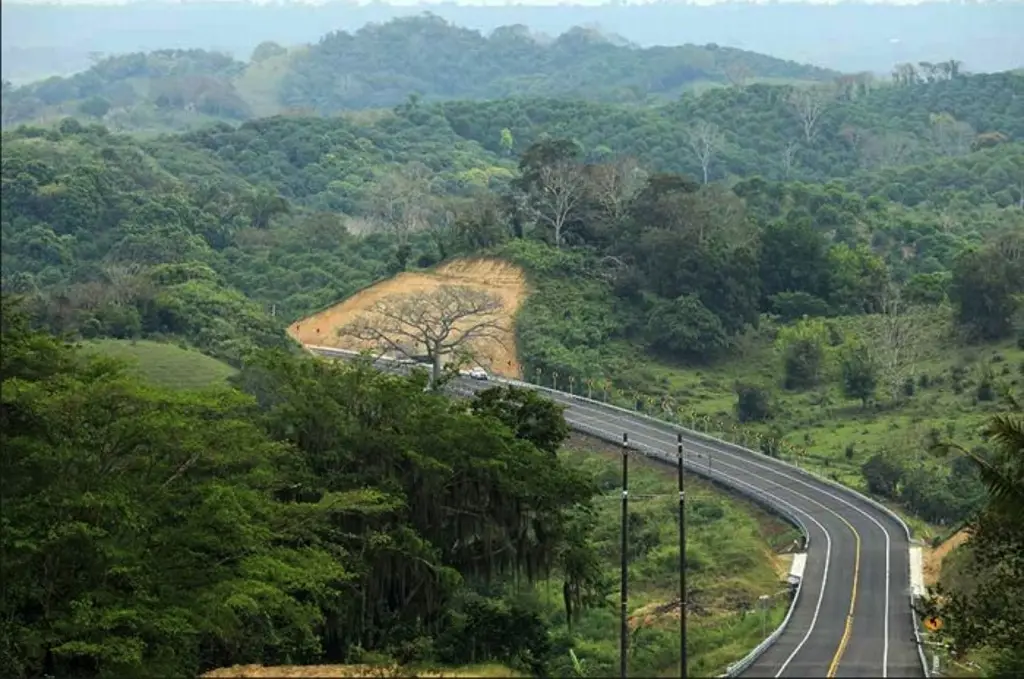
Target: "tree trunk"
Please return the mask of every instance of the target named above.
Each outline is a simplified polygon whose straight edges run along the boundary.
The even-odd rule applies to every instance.
[[[433,352],[432,361],[432,367],[431,386],[435,385],[441,377],[442,369],[442,357],[439,352]]]

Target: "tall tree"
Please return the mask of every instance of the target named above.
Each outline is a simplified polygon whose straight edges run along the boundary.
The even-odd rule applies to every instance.
[[[888,395],[894,402],[901,398],[906,381],[914,376],[932,331],[928,316],[905,301],[900,287],[888,284],[884,289],[880,313],[869,319],[869,337],[870,351]]]
[[[444,365],[458,353],[483,361],[482,347],[487,343],[504,343],[510,331],[503,314],[504,304],[500,297],[480,289],[458,285],[443,285],[431,291],[393,294],[378,300],[359,318],[339,330],[338,335],[367,343],[384,352],[392,352],[413,360],[426,360],[432,365],[432,379],[435,383],[441,378]]]
[[[878,380],[878,368],[868,347],[856,341],[851,341],[842,349],[840,366],[841,370],[843,391],[848,397],[861,399],[864,408],[874,395]]]
[[[372,187],[368,196],[368,211],[382,228],[393,235],[401,246],[407,245],[411,234],[424,228],[428,223],[432,205],[430,171],[423,163],[413,162],[399,168],[386,171]]]
[[[703,183],[707,185],[709,178],[709,169],[714,156],[724,144],[724,136],[716,124],[701,120],[693,124],[687,131],[687,139],[691,149],[697,157],[702,169]]]
[[[604,220],[618,226],[625,217],[632,201],[643,187],[648,175],[639,165],[635,159],[628,157],[622,157],[610,162],[587,167],[588,183],[587,185],[591,200],[598,206]]]
[[[250,221],[250,226],[255,229],[265,229],[269,227],[272,219],[277,216],[290,213],[290,205],[286,199],[278,194],[275,190],[268,188],[253,190],[246,198],[244,205]]]
[[[835,96],[834,90],[828,86],[797,87],[791,91],[788,97],[788,102],[801,123],[806,143],[811,144],[818,130],[818,123],[822,115],[833,101]]]
[[[560,161],[554,164],[543,166],[540,170],[535,192],[533,196],[533,208],[538,219],[550,227],[554,245],[560,249],[563,242],[565,229],[577,215],[585,197],[587,184],[586,177],[581,166],[571,161]]]
[[[1016,296],[1024,289],[1024,260],[1018,248],[1002,247],[996,242],[983,247],[969,250],[959,255],[954,265],[951,297],[957,309],[957,318],[962,327],[975,339],[992,340],[1007,336],[1012,331],[1012,320],[1019,303]],[[1020,239],[1019,235],[1011,234],[1007,240]]]

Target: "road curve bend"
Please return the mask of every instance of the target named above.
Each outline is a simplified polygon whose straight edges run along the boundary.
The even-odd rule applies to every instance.
[[[566,407],[565,418],[574,429],[617,444],[627,432],[631,446],[648,456],[675,464],[678,432],[683,434],[685,466],[691,470],[772,506],[801,525],[809,540],[803,580],[786,625],[770,645],[762,644],[763,651],[736,665],[730,675],[748,677],[917,677],[928,676],[911,606],[909,536],[906,524],[877,504],[853,491],[753,451],[631,411],[565,393],[512,380],[494,379],[490,382],[459,378],[449,388],[464,396],[501,382],[537,390]],[[351,358],[354,353],[325,347],[306,346],[313,353],[336,358]],[[404,371],[409,367],[378,361],[383,368]]]

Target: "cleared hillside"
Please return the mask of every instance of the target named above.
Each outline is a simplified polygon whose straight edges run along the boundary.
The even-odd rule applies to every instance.
[[[472,349],[477,362],[497,374],[509,377],[521,377],[521,369],[517,356],[513,323],[515,315],[527,294],[526,279],[522,269],[501,260],[474,258],[455,260],[430,271],[420,272],[405,272],[364,289],[340,303],[293,323],[288,329],[289,335],[301,343],[356,350],[367,348],[365,344],[338,335],[339,330],[363,315],[379,300],[387,296],[432,291],[444,285],[460,285],[487,291],[499,297],[503,301],[502,324],[508,329],[499,341],[482,341]]]

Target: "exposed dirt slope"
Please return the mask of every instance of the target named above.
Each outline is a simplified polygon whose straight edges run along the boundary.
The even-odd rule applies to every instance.
[[[503,320],[508,330],[501,342],[487,341],[473,348],[479,363],[494,373],[509,377],[520,377],[520,366],[517,359],[512,319],[528,293],[523,270],[502,260],[474,258],[455,260],[430,272],[404,272],[388,280],[382,281],[323,311],[296,322],[288,330],[289,334],[301,343],[357,350],[361,348],[352,338],[339,338],[336,331],[355,320],[378,300],[388,295],[434,290],[443,285],[462,285],[485,290],[501,298],[504,303]]]
[[[942,563],[944,558],[956,548],[965,542],[969,536],[967,530],[961,530],[935,548],[925,548],[923,556],[923,562],[924,578],[926,586],[931,586],[937,583],[941,574]]]

